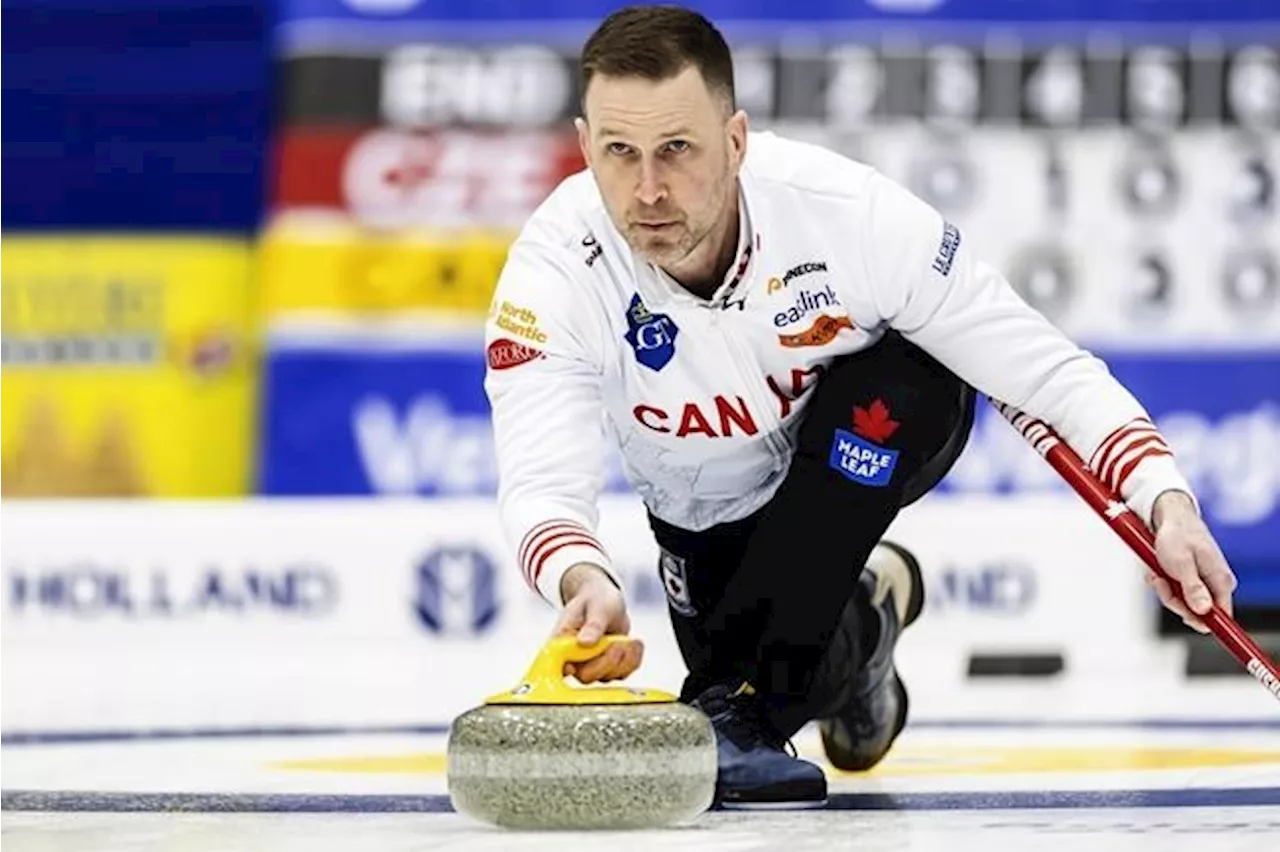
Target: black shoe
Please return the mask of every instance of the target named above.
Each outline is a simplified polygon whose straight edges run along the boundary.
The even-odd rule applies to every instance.
[[[899,545],[881,541],[882,550],[870,560],[859,580],[870,602],[870,611],[878,616],[879,626],[878,639],[864,667],[855,675],[851,698],[830,717],[819,720],[819,728],[827,758],[837,768],[848,771],[866,771],[881,761],[905,725],[908,711],[908,695],[893,666],[893,652],[902,630],[917,618],[923,606],[924,591],[920,567],[915,557]],[[868,611],[864,609],[858,615],[865,618]]]
[[[724,808],[815,807],[825,804],[827,797],[826,775],[820,767],[786,752],[787,741],[775,732],[764,718],[753,690],[745,683],[735,687],[726,684],[710,687],[690,703],[709,717],[717,734],[718,764],[716,804]]]

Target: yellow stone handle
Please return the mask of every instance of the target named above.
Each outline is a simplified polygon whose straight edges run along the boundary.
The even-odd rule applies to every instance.
[[[631,638],[626,635],[604,635],[595,645],[582,646],[574,635],[556,636],[547,641],[533,662],[525,678],[526,682],[536,685],[552,682],[558,685],[562,683],[564,664],[570,662],[582,662],[595,658],[614,645],[630,642]]]
[[[568,705],[601,704],[668,703],[676,700],[676,695],[653,689],[616,686],[572,686],[564,679],[564,665],[568,662],[581,662],[592,659],[614,645],[633,641],[631,637],[623,635],[606,635],[593,645],[585,646],[578,643],[576,635],[554,636],[547,641],[535,658],[522,683],[513,690],[489,697],[487,704],[563,704]]]

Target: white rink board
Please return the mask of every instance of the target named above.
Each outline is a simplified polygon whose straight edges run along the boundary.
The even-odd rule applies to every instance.
[[[265,500],[234,502],[4,502],[3,723],[5,731],[155,727],[445,722],[490,694],[513,686],[552,627],[554,611],[526,587],[504,544],[492,500]],[[900,644],[897,660],[912,689],[944,691],[961,679],[969,652],[1063,651],[1071,678],[1084,672],[1121,678],[1130,671],[1175,678],[1177,662],[1153,640],[1154,612],[1139,567],[1111,531],[1072,495],[1017,498],[931,497],[903,512],[890,533],[922,557],[929,589],[925,613]],[[633,631],[647,642],[647,659],[633,681],[677,692],[684,670],[670,632],[656,568],[656,550],[639,502],[625,496],[603,500],[600,536],[623,572],[632,606]],[[805,542],[796,540],[797,558],[804,558]]]

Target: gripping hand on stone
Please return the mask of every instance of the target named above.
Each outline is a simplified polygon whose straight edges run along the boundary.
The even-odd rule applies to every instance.
[[[575,635],[582,646],[591,646],[608,634],[626,635],[630,629],[630,622],[622,592],[603,570],[589,563],[580,563],[571,567],[562,577],[560,592],[564,604],[554,630],[555,635]],[[645,648],[640,640],[632,639],[628,642],[611,644],[603,652],[587,661],[565,664],[565,674],[573,676],[582,683],[623,679],[639,668]]]

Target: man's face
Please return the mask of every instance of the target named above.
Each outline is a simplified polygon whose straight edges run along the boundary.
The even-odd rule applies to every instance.
[[[637,77],[593,77],[584,100],[585,119],[577,124],[583,154],[595,177],[611,219],[633,249],[658,266],[669,268],[691,256],[719,250],[703,243],[730,209],[738,170],[745,150],[746,118],[741,112],[727,118],[724,103],[709,91],[697,67],[690,66],[674,77],[657,82]]]

